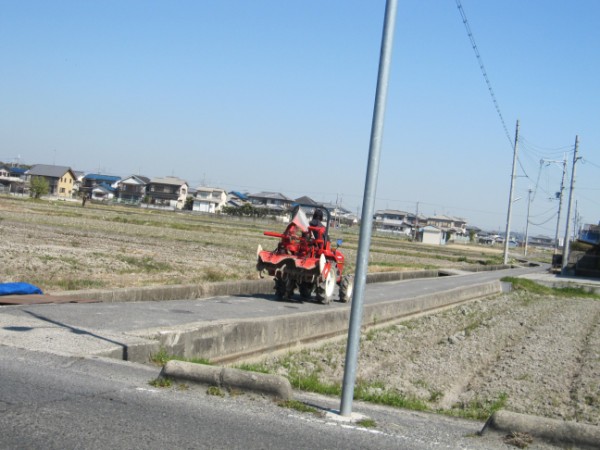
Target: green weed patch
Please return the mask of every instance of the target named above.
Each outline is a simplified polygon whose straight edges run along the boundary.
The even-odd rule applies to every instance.
[[[176,355],[171,354],[167,352],[165,348],[161,348],[157,353],[150,355],[150,362],[160,366],[164,366],[169,360],[174,360],[193,363],[198,364],[211,365],[210,361],[205,358],[187,358]]]
[[[504,277],[500,281],[512,283],[513,289],[525,291],[534,294],[545,295],[549,295],[566,298],[575,297],[596,299],[600,299],[600,295],[591,292],[583,287],[548,287],[525,278],[511,277]]]

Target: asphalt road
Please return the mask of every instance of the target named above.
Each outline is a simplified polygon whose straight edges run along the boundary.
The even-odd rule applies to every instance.
[[[498,435],[476,436],[482,423],[356,403],[354,410],[375,421],[376,427],[366,429],[353,423],[341,422],[335,413],[322,417],[279,406],[269,399],[246,394],[222,397],[207,395],[205,388],[195,387],[154,388],[147,383],[158,375],[159,368],[112,360],[69,357],[14,349],[0,345],[0,449],[194,449],[199,448],[222,449],[461,449],[497,449],[506,448]],[[336,407],[338,400],[300,394],[299,399],[322,408]]]
[[[206,388],[198,386],[155,388],[148,383],[159,375],[160,368],[104,358],[75,356],[82,339],[105,344],[121,338],[131,330],[229,318],[298,313],[326,308],[349,307],[338,303],[326,306],[310,303],[277,302],[270,296],[253,297],[222,297],[192,301],[45,305],[0,308],[0,449],[67,449],[74,448],[97,449],[159,448],[296,449],[507,449],[500,435],[477,436],[484,423],[354,402],[352,411],[375,421],[376,427],[366,429],[352,422],[344,422],[334,410],[339,407],[339,400],[295,391],[294,397],[330,414],[318,416],[279,406],[269,398],[246,393],[223,397],[207,395]],[[365,302],[373,302],[404,298],[534,271],[540,268],[490,272],[450,277],[367,285]],[[68,344],[74,346],[68,351],[63,347]],[[61,334],[69,334],[69,339],[61,338]],[[89,354],[82,348],[79,355]],[[552,447],[529,446],[532,449]]]

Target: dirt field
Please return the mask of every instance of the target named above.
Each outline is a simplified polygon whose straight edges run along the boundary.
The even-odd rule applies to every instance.
[[[493,407],[498,406],[517,412],[600,425],[600,301],[591,299],[546,297],[521,291],[465,304],[456,308],[363,334],[357,372],[357,385],[362,385],[369,394],[382,397],[389,393],[402,396],[413,404],[421,404],[431,410],[440,410],[461,416],[485,418]],[[345,352],[345,341],[305,350],[282,357],[270,358],[263,362],[268,369],[279,374],[295,376],[317,373],[320,381],[333,384],[342,381]]]
[[[175,284],[190,284],[212,281],[258,278],[255,268],[257,247],[260,243],[265,249],[274,248],[278,241],[263,235],[264,230],[283,231],[286,225],[279,222],[193,214],[186,212],[148,210],[135,207],[109,207],[88,202],[84,208],[80,203],[38,201],[0,196],[0,280],[6,282],[22,281],[34,284],[49,294],[56,291]],[[501,250],[484,247],[453,247],[426,246],[387,236],[373,236],[369,271],[391,271],[446,267],[464,268],[501,263]],[[334,239],[341,237],[344,241],[342,248],[351,272],[356,258],[358,232],[356,228],[331,231]]]
[[[466,304],[454,309],[383,329],[365,333],[362,340],[358,379],[365,389],[375,395],[393,392],[433,410],[441,409],[465,416],[501,404],[510,410],[600,425],[600,300],[548,297],[518,291],[510,294]],[[36,285],[49,293],[64,290],[194,283],[256,277],[255,262],[257,245],[274,246],[275,241],[262,235],[263,230],[282,230],[285,225],[270,221],[257,221],[89,204],[84,208],[78,203],[35,201],[0,197],[0,282],[25,281]],[[501,250],[477,247],[429,247],[389,237],[374,236],[370,260],[370,271],[449,267],[464,268],[501,262]],[[307,350],[297,355],[268,360],[266,364],[273,370],[283,374],[316,373],[321,382],[341,382],[345,345],[332,343],[318,349]],[[339,230],[351,271],[356,256],[357,230]]]

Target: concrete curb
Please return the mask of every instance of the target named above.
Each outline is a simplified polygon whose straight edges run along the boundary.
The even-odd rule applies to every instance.
[[[289,381],[285,378],[280,376],[246,371],[238,369],[198,364],[173,360],[166,363],[161,372],[161,376],[179,380],[183,380],[204,385],[222,387],[230,390],[236,389],[269,395],[276,398],[284,400],[288,400],[292,398],[292,389]]]
[[[66,298],[75,298],[90,299],[108,303],[125,302],[181,300],[187,300],[226,295],[246,295],[273,294],[273,278],[264,278],[266,279],[229,281],[187,285],[171,285],[138,287],[114,289],[96,289],[76,291],[65,291],[53,293],[54,295]],[[436,277],[440,276],[440,270],[421,270],[417,271],[372,273],[367,275],[367,283],[372,283]]]
[[[561,421],[561,420],[539,417],[501,410],[493,413],[487,421],[480,433],[483,434],[489,431],[495,431],[509,434],[515,432],[525,433],[550,443],[557,444],[563,446],[575,446],[582,449],[597,449],[600,442],[600,427],[582,423]]]

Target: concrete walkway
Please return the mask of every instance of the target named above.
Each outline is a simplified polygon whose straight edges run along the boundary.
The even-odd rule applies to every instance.
[[[299,301],[279,302],[274,299],[272,280],[215,283],[209,286],[179,286],[150,289],[133,289],[60,293],[61,297],[69,296],[102,300],[97,303],[69,303],[16,306],[0,306],[0,340],[4,345],[74,356],[104,356],[144,363],[148,362],[151,355],[164,348],[169,353],[187,357],[201,357],[216,362],[226,362],[293,347],[303,343],[335,337],[347,333],[350,305],[336,302],[329,305]],[[517,268],[507,270],[450,276],[438,276],[437,270],[424,279],[404,273],[396,274],[396,281],[368,284],[365,291],[364,326],[382,324],[415,314],[500,292],[502,288],[499,278],[508,275],[516,276],[539,271],[539,268]],[[157,297],[162,299],[157,301],[138,301],[141,297],[152,300]],[[394,280],[393,274],[381,274],[388,280]],[[205,298],[198,298],[200,292],[209,293]],[[133,301],[123,301],[129,293]]]

